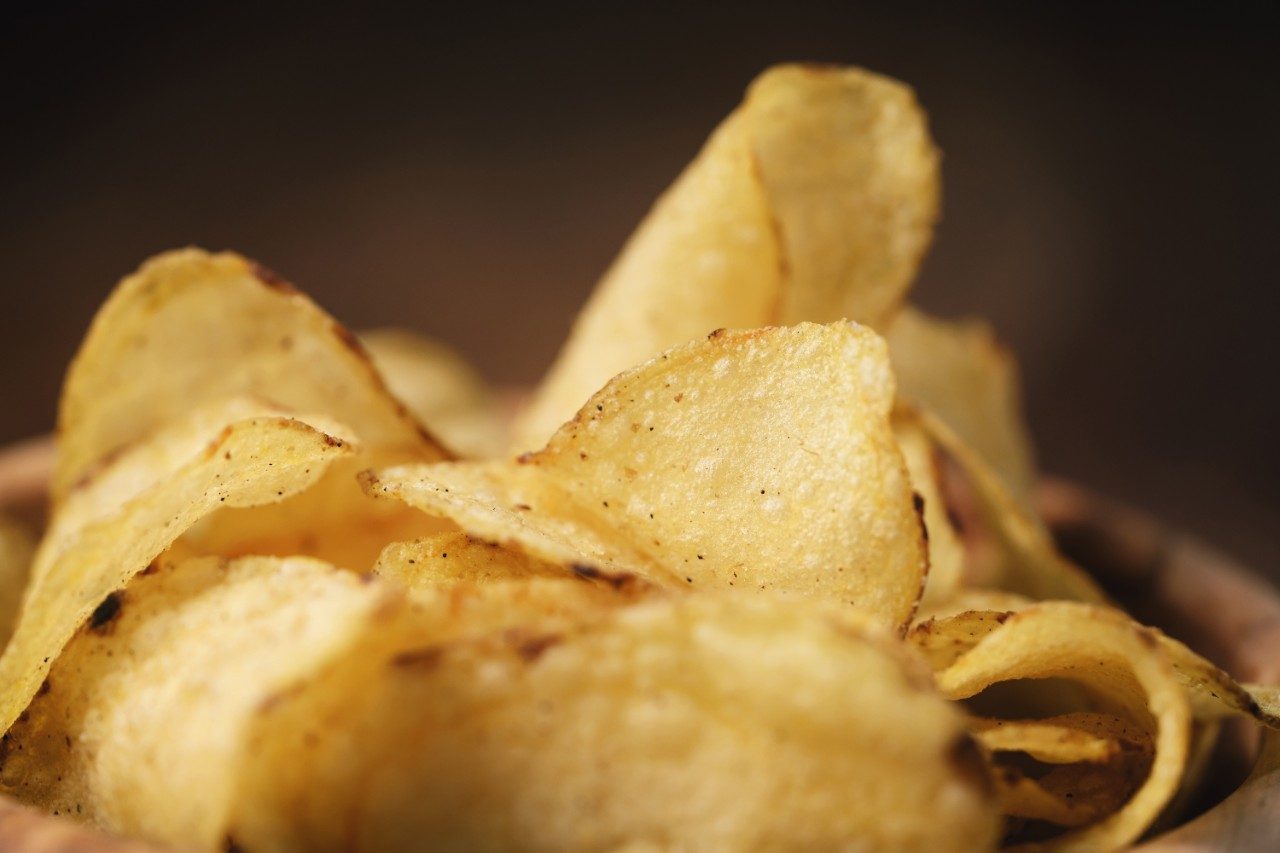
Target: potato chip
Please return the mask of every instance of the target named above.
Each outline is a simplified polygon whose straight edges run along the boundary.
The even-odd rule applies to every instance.
[[[4,646],[12,632],[28,577],[31,562],[35,549],[34,539],[25,526],[9,518],[0,516],[0,649]]]
[[[514,431],[518,449],[536,449],[614,374],[718,327],[743,328],[848,318],[881,328],[897,306],[929,244],[938,207],[938,156],[912,91],[901,83],[855,68],[784,65],[766,71],[751,86],[742,105],[717,128],[700,154],[659,200],[623,250],[580,314],[569,340]]]
[[[456,526],[445,520],[426,516],[412,508],[370,499],[360,486],[358,476],[367,466],[405,461],[400,451],[366,450],[335,462],[318,484],[278,504],[242,508],[224,508],[197,522],[184,534],[181,544],[189,556],[307,556],[362,573],[370,570],[384,547],[391,542],[456,530]]]
[[[1149,735],[1134,725],[1115,715],[1085,712],[1073,712],[1035,720],[1012,720],[976,717],[971,719],[969,726],[979,743],[991,752],[1022,752],[1038,761],[1049,764],[1106,763],[1124,751],[1151,752]]]
[[[465,458],[492,458],[504,455],[507,443],[497,401],[485,382],[457,352],[440,342],[401,329],[380,329],[361,333],[360,338],[379,373],[395,397],[403,402],[420,423],[428,425],[445,446]]]
[[[1034,602],[1011,594],[981,590],[964,590],[945,606],[916,619],[907,639],[937,669],[945,668],[967,652],[1000,626],[1014,612],[1030,607]],[[1229,717],[1246,717],[1271,728],[1280,729],[1280,715],[1258,700],[1250,687],[1240,684],[1231,676],[1177,640],[1152,627],[1143,626],[1143,633],[1159,645],[1162,655],[1171,666],[1175,677],[1184,690],[1197,722],[1209,722]],[[1117,618],[1128,618],[1122,611],[1113,610]]]
[[[931,412],[922,410],[917,413],[927,433],[959,466],[968,480],[980,513],[996,543],[1001,558],[1000,573],[993,581],[1001,588],[1037,599],[1062,599],[1106,604],[1107,598],[1095,581],[1081,569],[1059,553],[1048,530],[1038,518],[1024,509],[1012,496],[999,475],[951,428]]]
[[[203,405],[116,452],[111,459],[80,479],[57,506],[46,526],[35,563],[41,570],[53,562],[45,555],[58,553],[68,548],[87,526],[118,514],[121,506],[152,489],[189,461],[203,453],[228,424],[262,418],[290,417],[289,413],[266,402],[246,397],[234,397]],[[309,414],[305,420],[318,429],[351,444],[356,439],[344,425]]]
[[[230,252],[212,255],[194,248],[160,254],[122,281],[98,313],[68,373],[60,402],[58,458],[52,486],[55,502],[61,501],[76,482],[119,449],[193,410],[232,397],[253,396],[290,410],[328,415],[347,425],[368,448],[400,448],[406,459],[439,459],[447,456],[388,391],[355,337],[290,285],[266,269]]]
[[[444,533],[415,540],[391,543],[383,550],[374,568],[374,574],[412,589],[433,589],[465,583],[476,584],[541,577],[564,578],[566,573],[563,568],[532,558],[524,553],[486,542],[464,533]]]
[[[222,848],[244,763],[247,730],[258,709],[347,649],[384,614],[387,591],[362,583],[356,576],[308,559],[249,559],[236,562],[209,558],[158,567],[116,594],[112,617],[83,626],[58,660],[26,715],[9,733],[2,773],[5,784],[24,800],[54,813],[79,817],[116,831],[201,849]]]
[[[1083,827],[1096,822],[1121,808],[1147,772],[1146,764],[1133,762],[1116,762],[1114,766],[1080,764],[1057,766],[1039,778],[1032,778],[1013,767],[999,767],[995,773],[997,791],[1002,810],[1010,817],[1042,821],[1064,827]],[[1068,843],[1055,840],[1045,844],[1017,845],[1016,849],[1112,849],[1108,847],[1094,848],[1092,840],[1077,848]]]
[[[448,517],[473,536],[518,548],[533,557],[562,566],[638,574],[652,582],[689,589],[754,589],[818,597],[848,604],[894,628],[907,624],[921,592],[926,565],[921,523],[913,506],[911,487],[887,418],[894,392],[882,340],[861,326],[840,323],[724,333],[670,351],[616,378],[540,451],[513,462],[453,463],[392,468],[369,475],[365,484],[372,494],[397,498],[432,514]]]
[[[914,306],[906,306],[896,315],[886,335],[901,399],[938,417],[988,465],[1024,511],[1033,512],[1032,491],[1036,477],[1031,441],[1022,414],[1021,389],[1016,361],[998,341],[987,323],[980,320],[947,321],[928,316]]]
[[[248,752],[254,756],[230,838],[246,849],[397,849],[431,843],[447,849],[835,849],[857,845],[869,849],[981,850],[992,846],[998,828],[981,762],[955,709],[938,700],[894,643],[861,632],[829,606],[758,596],[705,594],[617,608],[569,629],[482,634],[459,629],[456,640],[347,656],[347,663],[264,709]]]
[[[904,458],[914,491],[923,503],[923,519],[927,535],[929,569],[924,592],[920,604],[922,608],[936,606],[956,596],[963,579],[965,556],[964,546],[949,517],[941,486],[940,462],[931,441],[912,411],[899,410],[894,412],[892,422],[895,437]]]
[[[98,512],[99,500],[63,508],[84,513],[76,530],[56,513],[53,524],[62,534],[43,542],[32,568],[32,578],[14,634],[0,661],[0,682],[7,686],[0,704],[0,731],[7,730],[37,691],[58,654],[81,624],[108,621],[119,601],[112,596],[196,521],[221,506],[243,506],[276,502],[317,482],[330,461],[355,452],[349,442],[292,418],[266,417],[229,422],[204,436],[204,446],[183,462],[165,454],[171,447],[199,445],[189,433],[207,425],[199,422],[176,425],[180,438],[162,438],[135,447],[110,463],[101,475],[104,482],[130,484],[149,481],[150,485],[135,496],[122,486],[123,499],[113,514]],[[117,471],[141,472],[126,476]]]
[[[355,337],[295,289],[265,269],[232,253],[213,255],[191,249],[159,255],[123,281],[101,309],[67,377],[60,409],[59,461],[54,484],[55,499],[66,500],[73,484],[128,443],[142,440],[163,425],[193,410],[218,407],[230,398],[267,401],[276,408],[327,415],[347,424],[360,441],[361,457],[337,463],[323,481],[304,494],[271,507],[229,509],[202,520],[186,537],[189,554],[306,554],[367,571],[385,543],[441,530],[408,512],[368,500],[354,476],[369,465],[448,458],[448,454],[419,426],[390,392]]]
[[[1113,849],[1133,841],[1153,822],[1178,789],[1187,758],[1192,716],[1187,696],[1155,636],[1120,613],[1108,609],[1069,602],[1047,602],[1009,615],[970,649],[936,674],[936,682],[945,697],[968,700],[996,683],[1028,679],[1068,679],[1084,686],[1096,704],[1095,711],[1119,717],[1143,730],[1153,745],[1150,767],[1123,805],[1101,819],[1090,813],[1088,825],[1054,839],[1054,849]],[[1069,783],[1073,778],[1086,788],[1107,791],[1125,790],[1131,764],[1120,764],[1121,775],[1106,784],[1099,775],[1060,772],[1051,785],[1037,779],[1037,785],[1051,794],[1072,792]],[[1023,815],[1053,820],[1045,815]]]

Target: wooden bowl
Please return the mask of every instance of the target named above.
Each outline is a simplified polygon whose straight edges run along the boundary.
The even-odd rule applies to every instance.
[[[1063,550],[1091,571],[1111,594],[1137,618],[1177,636],[1243,681],[1280,684],[1280,592],[1268,581],[1189,537],[1168,529],[1141,512],[1106,499],[1066,481],[1049,479],[1042,484],[1038,500]],[[1244,781],[1256,743],[1251,726],[1241,725],[1224,737],[1205,785],[1189,809],[1198,816],[1141,844],[1137,849],[1151,853],[1186,851],[1280,850],[1280,770]],[[47,815],[0,796],[0,850],[24,853],[154,851],[158,848],[143,842],[118,839],[67,820]],[[35,524],[41,523],[53,450],[48,439],[37,439],[0,451],[0,509]]]

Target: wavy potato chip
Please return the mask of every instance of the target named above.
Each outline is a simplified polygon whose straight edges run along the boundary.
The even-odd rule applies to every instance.
[[[291,410],[328,415],[347,425],[366,447],[400,447],[411,457],[437,459],[447,456],[388,391],[355,336],[276,274],[238,255],[186,249],[159,254],[121,282],[98,312],[69,370],[58,409],[59,449],[52,487],[55,502],[62,499],[76,481],[121,448],[194,409],[229,397],[254,396]]]
[[[852,323],[719,333],[662,355],[612,380],[543,450],[511,462],[403,466],[369,474],[365,484],[372,494],[392,497],[453,521],[475,537],[512,546],[542,561],[591,571],[636,573],[655,583],[693,589],[753,589],[824,598],[853,606],[894,628],[907,624],[920,595],[926,569],[923,536],[905,469],[888,421],[894,391],[881,338]]]
[[[611,376],[710,330],[850,319],[882,328],[905,292],[930,241],[938,207],[938,156],[912,91],[901,83],[857,68],[781,65],[766,71],[752,83],[741,106],[718,127],[699,154],[648,214],[584,307],[563,350],[514,429],[519,450],[538,448]]]
[[[244,506],[276,502],[317,482],[330,462],[353,452],[350,443],[297,420],[277,416],[227,422],[215,431],[203,433],[203,446],[184,462],[164,452],[174,447],[201,444],[190,435],[208,424],[188,422],[171,428],[182,435],[179,439],[163,438],[138,446],[114,460],[102,474],[103,482],[132,485],[150,480],[150,484],[134,496],[126,487],[115,513],[101,513],[97,501],[88,502],[75,530],[55,514],[53,525],[61,534],[42,543],[31,572],[31,580],[13,636],[0,659],[0,683],[7,685],[0,703],[0,731],[7,731],[38,690],[55,659],[80,625],[109,618],[118,602],[112,596],[179,537],[195,521],[222,506]],[[115,468],[141,472],[136,476],[117,475]]]
[[[68,374],[60,404],[58,464],[54,476],[54,499],[67,500],[73,485],[122,448],[196,409],[220,406],[227,399],[265,401],[273,407],[336,418],[353,431],[361,447],[360,458],[338,463],[323,481],[304,494],[271,507],[231,509],[201,521],[185,539],[190,554],[307,554],[367,571],[385,543],[440,530],[413,514],[368,500],[356,481],[356,472],[372,465],[449,458],[391,393],[355,336],[280,277],[237,255],[186,249],[156,256],[120,284],[100,310]]]
[[[446,447],[467,458],[490,458],[504,455],[507,443],[497,401],[486,383],[461,355],[441,342],[400,329],[388,328],[362,332],[360,338],[379,373],[392,393],[407,406],[420,423],[427,425]]]
[[[1177,791],[1187,761],[1192,719],[1190,702],[1156,636],[1115,610],[1070,602],[1046,602],[1006,615],[970,648],[934,675],[942,695],[958,700],[968,699],[999,683],[1031,679],[1066,679],[1084,686],[1095,705],[1094,711],[1116,716],[1140,730],[1152,743],[1151,762],[1142,777],[1133,781],[1135,762],[1122,762],[1113,769],[1108,783],[1106,768],[1095,771],[1074,770],[1036,780],[1034,787],[1056,801],[1075,799],[1072,779],[1080,785],[1080,801],[1088,801],[1092,793],[1107,792],[1102,801],[1108,804],[1125,795],[1104,818],[1090,810],[1020,815],[1080,827],[1045,843],[1056,850],[1113,849],[1134,841],[1159,815]],[[1049,801],[1030,791],[1032,786],[1016,782],[1017,796],[1033,800],[1043,809]]]
[[[973,319],[951,321],[934,318],[908,304],[895,317],[886,334],[900,397],[911,405],[927,411],[948,425],[992,470],[1023,509],[1033,513],[1032,491],[1036,477],[1032,445],[1022,414],[1021,389],[1016,360],[999,343],[987,322]]]
[[[482,634],[462,629],[455,640],[349,656],[347,663],[263,711],[249,752],[256,757],[232,838],[247,849],[393,849],[420,845],[423,838],[447,849],[831,849],[850,846],[878,849],[981,850],[992,846],[998,825],[979,758],[956,710],[938,699],[895,643],[863,634],[829,606],[758,596],[708,594],[615,608],[566,629]],[[360,807],[350,807],[356,785]]]

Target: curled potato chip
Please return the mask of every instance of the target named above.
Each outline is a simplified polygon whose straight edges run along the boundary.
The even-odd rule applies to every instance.
[[[913,412],[898,409],[892,416],[893,430],[906,465],[914,491],[923,502],[923,519],[927,535],[929,570],[923,595],[920,604],[921,608],[936,607],[957,595],[963,579],[965,557],[964,546],[949,517],[941,486],[941,474],[934,446]]]
[[[115,595],[112,617],[83,626],[54,666],[40,694],[7,738],[9,745],[0,774],[14,794],[53,813],[74,816],[118,832],[204,849],[222,847],[243,763],[247,729],[259,707],[345,650],[384,614],[387,593],[314,560],[257,558],[238,561],[206,558],[158,567]]]
[[[360,337],[375,366],[392,393],[405,404],[420,423],[428,425],[447,447],[465,457],[488,458],[502,456],[506,448],[505,432],[496,400],[486,383],[457,352],[440,342],[401,329],[380,329],[361,333]]]
[[[28,577],[30,566],[35,550],[35,541],[25,526],[9,518],[0,516],[0,649],[4,646],[12,632]]]
[[[615,608],[572,626],[487,634],[458,629],[455,640],[349,655],[347,662],[262,712],[249,752],[255,757],[231,836],[247,849],[275,848],[282,838],[303,849],[392,849],[415,846],[425,838],[450,849],[615,849],[651,846],[694,849],[832,849],[856,844],[873,849],[981,850],[992,846],[997,827],[981,762],[955,709],[937,699],[892,642],[862,634],[831,607],[791,600],[707,594]],[[357,788],[360,808],[348,806]]]
[[[184,535],[180,544],[188,556],[309,556],[357,572],[368,572],[388,543],[457,529],[454,524],[390,502],[371,500],[361,487],[357,475],[370,465],[404,461],[399,451],[366,450],[335,462],[316,485],[277,504],[239,508],[223,508],[197,522]]]
[[[1088,824],[1052,840],[1053,849],[1113,849],[1133,841],[1154,821],[1178,789],[1187,758],[1192,718],[1188,697],[1155,635],[1114,610],[1069,602],[1045,602],[1011,614],[935,676],[941,693],[954,700],[968,699],[1001,682],[1030,679],[1067,679],[1086,687],[1099,712],[1119,717],[1144,731],[1153,746],[1149,770],[1118,807],[1103,817],[1091,814]],[[1128,762],[1118,768],[1124,773],[1107,785],[1100,777],[1077,770],[1037,780],[1038,787],[1065,800],[1073,779],[1082,784],[1081,799],[1087,799],[1088,790],[1128,791],[1128,784],[1121,784],[1134,765]]]
[[[996,542],[1001,560],[998,576],[992,579],[993,583],[1007,590],[1037,599],[1062,599],[1106,604],[1107,598],[1095,581],[1081,569],[1059,553],[1049,532],[1040,520],[1015,500],[1001,478],[959,434],[930,411],[920,410],[917,414],[927,433],[958,465],[968,479],[980,513]]]
[[[1031,441],[1022,414],[1020,382],[1016,362],[997,340],[989,326],[982,320],[949,321],[931,317],[908,304],[895,317],[886,334],[901,399],[929,412],[944,422],[991,468],[1024,511],[1033,512],[1031,494],[1036,478]]]
[[[992,752],[1022,752],[1046,764],[1101,763],[1114,759],[1123,750],[1150,752],[1149,734],[1116,715],[1085,712],[1074,712],[1035,720],[1013,720],[986,718],[973,718],[969,726],[979,743]]]
[[[1010,817],[1043,821],[1063,827],[1083,827],[1096,822],[1122,807],[1146,772],[1146,765],[1135,762],[1113,762],[1112,767],[1093,764],[1076,764],[1057,766],[1039,778],[1033,778],[1012,767],[998,767],[994,773],[998,797],[1003,811]],[[1019,845],[1017,849],[1035,848],[1042,845]],[[1113,849],[1106,847],[1095,847],[1091,845],[1080,849]],[[1052,841],[1048,846],[1057,849]]]
[[[718,127],[695,160],[657,202],[585,305],[560,356],[514,429],[518,449],[537,448],[614,374],[718,327],[743,328],[847,318],[881,328],[905,292],[930,241],[938,206],[938,156],[912,91],[899,82],[855,68],[782,65],[764,72],[750,87],[742,105]]]
[[[994,590],[963,590],[948,603],[921,615],[913,625],[907,639],[937,670],[946,667],[971,649],[1015,612],[1030,607],[1034,602],[1015,595]],[[1159,647],[1186,695],[1197,723],[1207,723],[1229,717],[1245,717],[1273,729],[1280,729],[1280,714],[1265,703],[1258,700],[1256,692],[1190,649],[1186,645],[1155,628],[1143,626],[1143,630]],[[1120,611],[1114,610],[1119,617],[1128,618]]]
[[[229,509],[202,520],[186,537],[191,554],[307,554],[366,571],[386,542],[425,534],[440,529],[407,512],[368,500],[354,474],[371,465],[447,458],[447,453],[424,431],[389,390],[354,336],[308,299],[272,273],[237,255],[188,249],[159,255],[123,281],[100,310],[69,372],[60,405],[58,461],[52,490],[58,504],[71,497],[73,486],[130,443],[143,440],[164,425],[195,410],[219,408],[228,398],[335,418],[354,432],[360,443],[361,457],[338,463],[314,489],[272,507]]]
[[[275,502],[306,488],[320,478],[329,462],[353,452],[350,443],[294,418],[262,417],[229,422],[214,431],[200,431],[210,425],[199,419],[170,428],[181,436],[161,438],[138,446],[115,459],[100,476],[124,497],[113,513],[102,511],[109,498],[104,494],[80,504],[73,502],[56,512],[52,525],[60,534],[43,540],[31,570],[31,581],[13,637],[0,660],[0,682],[7,686],[0,704],[0,732],[8,729],[37,691],[58,654],[81,624],[111,618],[113,595],[197,520],[221,506],[244,506]],[[175,459],[167,451],[179,446],[199,447],[188,460]],[[136,494],[131,493],[139,482],[148,484]],[[78,512],[73,525],[65,515]]]
[[[366,447],[399,447],[411,458],[439,459],[446,456],[387,389],[354,336],[293,287],[268,270],[233,253],[210,254],[195,248],[159,254],[121,282],[100,310],[67,374],[59,409],[59,449],[52,490],[56,502],[102,460],[159,427],[209,403],[236,396],[255,396],[287,409],[330,416],[347,425]]]
[[[920,596],[926,565],[922,531],[903,462],[888,422],[893,389],[882,340],[861,326],[840,323],[719,333],[668,352],[614,379],[541,451],[513,462],[461,463],[395,467],[368,475],[365,485],[372,494],[392,497],[451,520],[477,538],[509,545],[552,564],[598,572],[633,572],[655,583],[694,589],[766,589],[847,603],[893,628],[906,625]]]

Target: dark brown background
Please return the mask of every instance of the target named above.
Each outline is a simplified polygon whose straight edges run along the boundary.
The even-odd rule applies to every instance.
[[[1274,281],[1280,253],[1280,105],[1275,22],[1255,8],[1218,5],[1195,12],[1080,5],[1051,11],[1023,5],[778,3],[509,6],[327,12],[308,7],[189,4],[183,8],[44,2],[9,16],[0,43],[0,288],[0,441],[48,429],[61,373],[94,309],[115,281],[153,251],[184,244],[236,248],[285,273],[352,326],[397,322],[443,337],[463,349],[495,383],[532,382],[551,358],[575,310],[626,235],[759,69],[786,58],[855,62],[914,83],[945,154],[945,217],[916,293],[926,308],[986,314],[1024,360],[1029,411],[1045,465],[1147,507],[1275,573],[1280,502]]]

